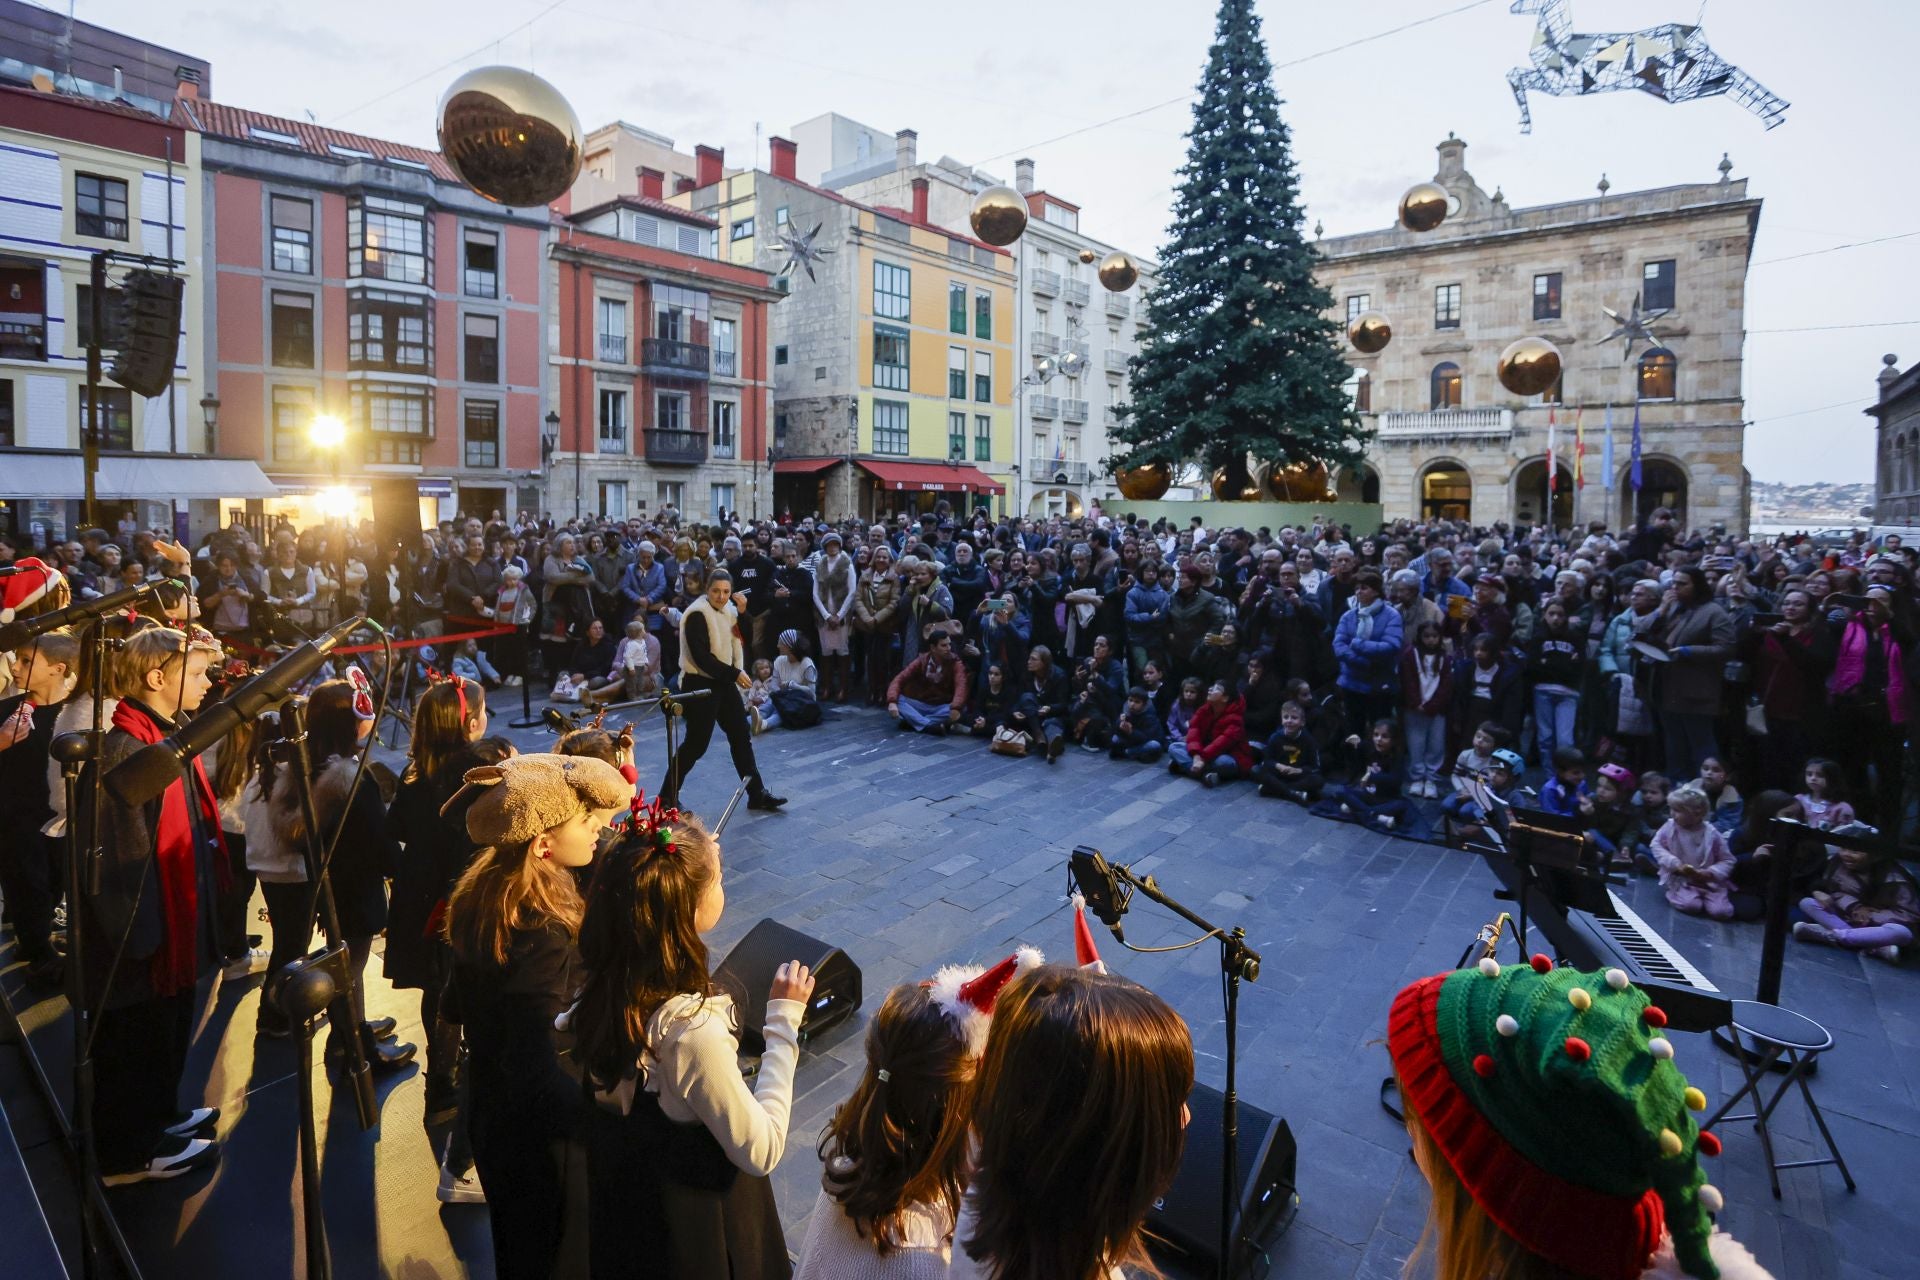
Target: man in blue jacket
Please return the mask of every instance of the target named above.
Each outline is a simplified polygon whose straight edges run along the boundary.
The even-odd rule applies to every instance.
[[[1398,669],[1402,643],[1402,624],[1398,613],[1385,601],[1379,572],[1369,568],[1355,574],[1351,606],[1339,616],[1333,645],[1339,668],[1338,681],[1347,708],[1349,732],[1366,737],[1373,721],[1392,717],[1399,692]]]

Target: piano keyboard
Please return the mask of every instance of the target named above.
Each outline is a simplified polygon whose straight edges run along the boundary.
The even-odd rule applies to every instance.
[[[1594,923],[1614,940],[1620,952],[1638,963],[1647,977],[1671,983],[1681,983],[1704,992],[1718,992],[1718,988],[1659,934],[1644,922],[1613,890],[1609,889],[1608,896],[1617,915],[1615,919],[1593,917]]]

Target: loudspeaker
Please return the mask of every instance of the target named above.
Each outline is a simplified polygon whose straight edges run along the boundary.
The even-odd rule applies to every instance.
[[[1222,1092],[1197,1083],[1188,1101],[1190,1113],[1181,1165],[1172,1185],[1148,1213],[1147,1226],[1156,1249],[1167,1248],[1201,1265],[1208,1275],[1218,1274],[1221,1166],[1223,1157]],[[1237,1277],[1253,1254],[1246,1243],[1259,1241],[1294,1199],[1297,1155],[1294,1137],[1285,1121],[1241,1099],[1238,1104],[1237,1259],[1227,1274]]]
[[[129,271],[122,288],[112,296],[113,315],[108,332],[118,331],[118,347],[106,372],[109,378],[146,399],[161,396],[172,382],[181,326],[184,282],[180,277],[144,270]]]
[[[815,976],[815,987],[800,1027],[801,1044],[844,1020],[862,1005],[862,970],[838,948],[767,918],[757,923],[723,960],[713,975],[736,1000],[740,1012],[741,1054],[758,1057],[766,1051],[762,1030],[765,1024],[768,989],[780,964],[796,960],[808,966]]]

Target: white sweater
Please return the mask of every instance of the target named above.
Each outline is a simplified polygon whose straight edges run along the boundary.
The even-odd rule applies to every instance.
[[[822,1190],[817,1198],[800,1252],[793,1280],[948,1280],[951,1245],[951,1216],[942,1208],[922,1204],[909,1207],[903,1218],[903,1243],[882,1257],[870,1235],[862,1239],[846,1211]]]

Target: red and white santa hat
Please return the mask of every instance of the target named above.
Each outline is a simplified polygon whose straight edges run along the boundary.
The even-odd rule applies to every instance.
[[[1074,909],[1074,939],[1076,964],[1080,969],[1105,974],[1107,970],[1098,953],[1086,915],[1086,902],[1084,896],[1076,891],[1069,896]]]
[[[35,557],[16,559],[14,566],[19,572],[0,580],[0,624],[13,622],[17,611],[35,603],[48,593],[57,572]]]
[[[980,1057],[984,1051],[994,1005],[1000,993],[1014,978],[1043,964],[1044,956],[1036,948],[1022,947],[993,966],[951,965],[940,968],[928,986],[929,996],[943,1012],[973,1057]]]

